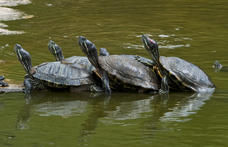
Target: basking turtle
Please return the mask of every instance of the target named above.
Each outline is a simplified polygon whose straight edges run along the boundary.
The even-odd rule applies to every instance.
[[[170,87],[170,88],[183,90],[184,91],[208,92],[213,92],[215,88],[215,86],[212,81],[211,79],[205,72],[195,65],[177,57],[167,57],[161,56],[160,57],[157,43],[152,39],[145,35],[142,36],[142,41],[146,50],[150,53],[151,57],[154,62],[154,69],[157,74],[162,78],[167,75],[167,80]]]
[[[100,56],[98,56],[97,51],[95,45],[84,37],[80,36],[79,39],[79,44],[81,49],[85,54],[101,76],[102,83],[104,88],[106,92],[111,93],[111,91],[110,87],[114,88],[115,89],[123,91],[138,92],[142,92],[150,90],[151,91],[156,91],[160,89],[160,82],[157,77],[149,68],[145,66],[141,63],[126,57],[118,55]]]
[[[3,81],[5,79],[4,76],[0,76],[0,87],[7,87],[8,85],[9,84]]]
[[[74,56],[64,59],[64,57],[62,51],[62,50],[54,41],[50,40],[48,43],[48,48],[51,53],[52,53],[55,58],[56,61],[67,62],[71,63],[84,65],[87,69],[91,71],[95,70],[95,68],[90,62],[87,57],[81,56]],[[151,68],[153,68],[153,64],[154,64],[152,60],[136,55],[120,55],[123,56],[136,60]],[[102,56],[108,56],[109,54],[109,52],[104,48],[100,48],[99,55]]]
[[[141,56],[135,55],[127,55],[123,54],[120,56],[123,56],[131,59],[136,60],[141,63],[145,65],[146,66],[147,66],[152,69],[153,69],[154,62],[151,60]],[[102,56],[108,56],[109,55],[108,51],[104,48],[101,48],[100,51],[99,55]]]
[[[94,66],[90,63],[87,57],[79,56],[73,56],[65,59],[63,55],[62,50],[54,41],[50,40],[48,43],[48,48],[51,53],[52,53],[55,58],[56,61],[61,61],[63,63],[72,63],[81,65],[81,66],[90,71],[91,71],[95,70]]]
[[[215,61],[213,67],[215,72],[221,72],[219,71],[224,72],[228,72],[228,67],[226,66],[221,65],[218,61]]]
[[[70,90],[71,91],[98,91],[100,92],[104,90],[100,87],[94,84],[94,80],[90,71],[84,69],[79,66],[72,66],[72,64],[63,64],[60,62],[54,62],[44,63],[34,67],[32,67],[31,58],[29,53],[23,49],[20,45],[16,44],[14,49],[17,55],[18,59],[21,63],[25,70],[27,74],[27,77],[24,82],[25,88],[25,92],[29,94],[31,90],[36,89],[45,90],[51,88],[65,88]]]

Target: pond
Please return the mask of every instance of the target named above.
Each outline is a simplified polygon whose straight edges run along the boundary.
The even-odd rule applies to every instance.
[[[111,54],[136,54],[150,59],[149,53],[145,50],[141,41],[141,37],[144,33],[158,42],[161,56],[173,56],[182,58],[198,66],[210,76],[216,86],[215,92],[211,94],[204,94],[184,92],[172,92],[168,95],[117,92],[110,96],[98,93],[38,92],[27,94],[21,92],[0,94],[0,146],[30,147],[63,146],[134,146],[226,146],[228,133],[227,129],[228,119],[228,82],[227,72],[215,72],[212,67],[215,59],[224,65],[228,65],[228,52],[227,48],[228,28],[228,2],[221,0],[213,1],[202,0],[198,1],[160,0],[118,0],[114,1],[66,0],[0,0],[0,61],[5,60],[5,62],[0,62],[0,75],[4,75],[8,84],[19,84],[23,81],[25,72],[14,51],[14,45],[19,44],[30,53],[33,66],[46,62],[51,62],[55,60],[47,47],[48,40],[53,40],[61,47],[65,58],[75,55],[84,56],[78,45],[78,36],[84,36],[93,42],[97,48],[105,47]]]

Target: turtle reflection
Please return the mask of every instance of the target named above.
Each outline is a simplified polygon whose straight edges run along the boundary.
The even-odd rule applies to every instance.
[[[34,115],[41,117],[61,116],[63,119],[75,117],[76,122],[70,126],[74,128],[78,135],[77,136],[79,144],[92,141],[92,138],[95,133],[99,123],[106,125],[138,125],[138,119],[141,123],[143,132],[143,138],[145,139],[155,137],[156,133],[153,132],[170,129],[165,125],[169,122],[176,121],[189,121],[188,116],[195,113],[204,105],[205,101],[210,99],[210,94],[203,94],[181,93],[174,93],[163,95],[152,95],[140,93],[113,93],[111,98],[110,96],[100,93],[81,93],[77,93],[77,97],[74,93],[64,93],[64,95],[60,95],[59,93],[51,92],[44,92],[40,93],[34,93],[25,95],[25,100],[26,102],[19,115],[18,115],[16,127],[18,129],[29,129],[28,121]],[[84,120],[80,120],[77,118],[84,118]]]

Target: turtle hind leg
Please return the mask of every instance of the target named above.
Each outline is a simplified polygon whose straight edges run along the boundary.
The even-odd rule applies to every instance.
[[[70,92],[104,92],[104,89],[102,87],[95,85],[83,85],[79,86],[74,86],[70,87]]]
[[[169,93],[169,87],[166,76],[164,76],[161,81],[161,89],[159,89],[159,92],[160,94]]]
[[[90,87],[90,91],[93,92],[104,92],[104,89],[102,87],[95,85],[91,85]]]

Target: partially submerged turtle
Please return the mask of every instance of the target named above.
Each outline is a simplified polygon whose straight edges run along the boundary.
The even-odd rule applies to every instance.
[[[205,72],[195,65],[177,57],[167,57],[161,56],[160,57],[157,43],[152,39],[145,35],[142,36],[142,41],[146,50],[149,52],[154,63],[154,69],[157,74],[158,75],[162,78],[166,76],[167,76],[167,80],[170,87],[170,88],[183,90],[184,91],[208,92],[213,92],[215,88],[215,86],[212,81],[211,79]]]
[[[0,60],[0,63],[4,63],[6,61],[4,60]]]
[[[102,83],[104,88],[106,92],[111,93],[111,91],[110,87],[123,91],[139,92],[150,91],[158,91],[160,88],[160,82],[155,74],[147,67],[143,65],[143,64],[131,59],[123,56],[117,55],[102,56],[98,56],[97,51],[95,45],[84,37],[80,36],[79,39],[79,44],[81,49],[85,54],[101,76]],[[163,90],[166,91],[167,89]]]
[[[228,67],[226,66],[224,66],[217,61],[215,61],[213,67],[215,72],[221,72],[219,71],[224,72],[228,72]]]
[[[4,76],[0,76],[0,87],[7,87],[8,85],[9,84],[3,81],[5,79]]]
[[[94,80],[90,71],[84,69],[79,66],[73,66],[70,64],[63,64],[60,62],[54,62],[44,63],[34,67],[32,67],[31,58],[29,53],[23,49],[20,45],[16,44],[14,49],[17,55],[18,59],[21,63],[25,70],[27,74],[27,77],[24,82],[25,88],[25,92],[29,94],[31,90],[36,89],[41,90],[45,90],[49,88],[59,88],[68,89],[71,91],[95,91],[102,92],[103,90],[102,88],[94,84]]]

